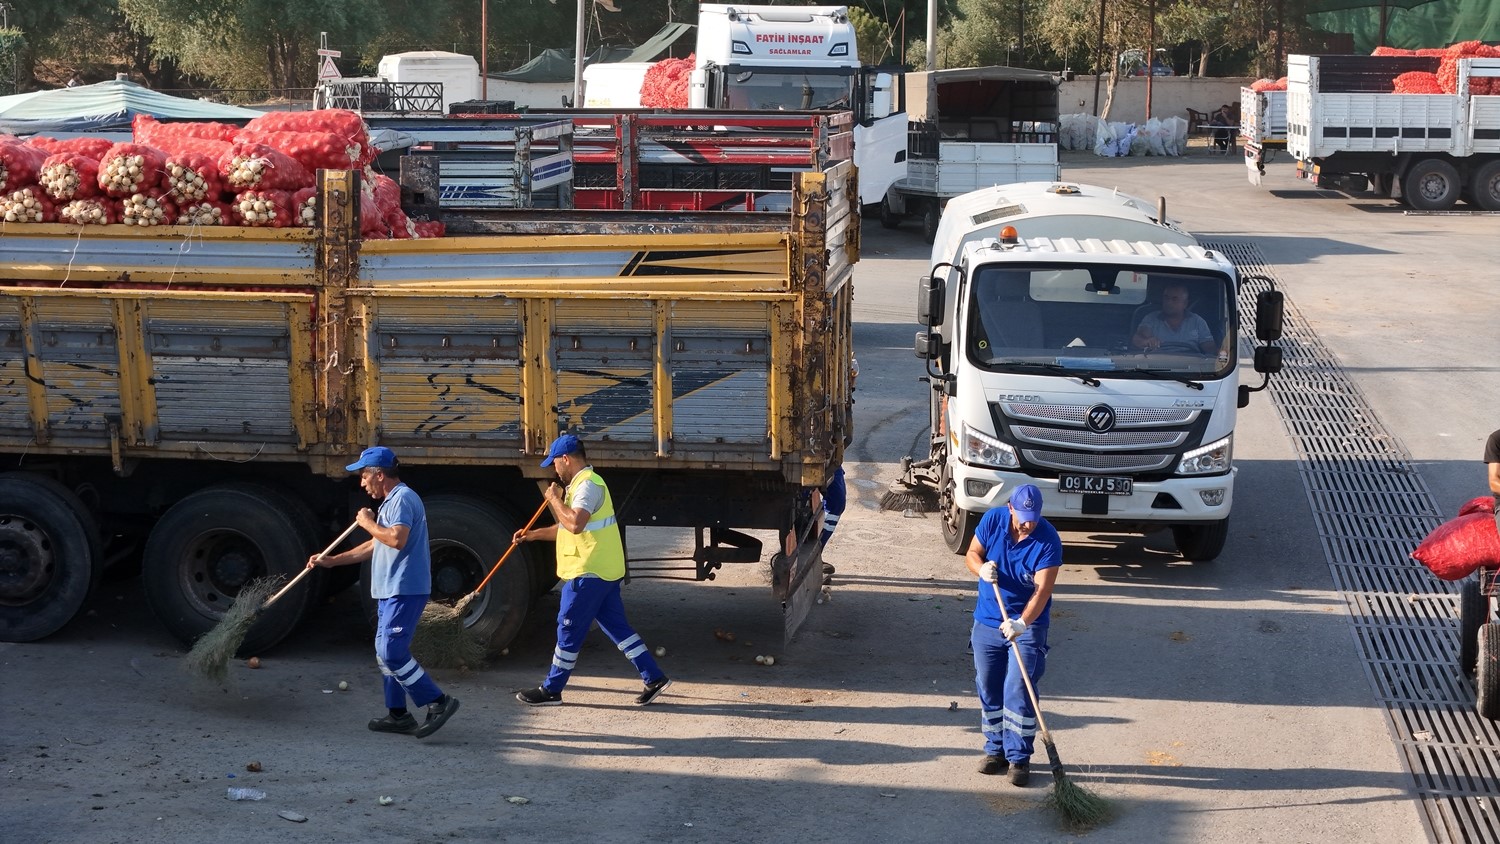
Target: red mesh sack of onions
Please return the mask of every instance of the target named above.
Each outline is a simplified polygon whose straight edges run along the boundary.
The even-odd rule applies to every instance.
[[[1414,71],[1401,74],[1393,80],[1393,92],[1399,94],[1443,94],[1437,75],[1427,72]]]
[[[218,166],[219,156],[206,151],[185,151],[169,155],[166,162],[166,184],[174,198],[179,202],[200,200],[219,197],[226,190],[224,180]],[[215,141],[210,143],[225,147],[226,152],[228,145]]]
[[[232,209],[237,220],[248,226],[282,228],[293,224],[292,195],[286,191],[273,189],[245,190],[237,196]]]
[[[165,174],[165,155],[160,149],[132,143],[117,143],[101,157],[99,163],[98,184],[106,194],[119,198],[127,198],[134,194],[147,192],[161,183]]]
[[[249,189],[291,191],[312,185],[312,176],[299,162],[281,151],[263,144],[236,142],[219,161],[219,170],[230,190],[241,191]]]
[[[1377,56],[1411,56],[1416,55],[1414,51],[1409,49],[1384,46],[1376,46],[1370,55]]]
[[[318,218],[317,209],[317,190],[310,187],[297,190],[292,197],[294,220],[293,225],[300,226],[313,227],[317,225]]]
[[[359,148],[353,147],[339,135],[330,132],[256,131],[246,129],[236,139],[241,142],[260,143],[282,151],[302,164],[310,173],[320,169],[350,169],[361,165]]]
[[[39,185],[52,197],[59,200],[87,199],[99,194],[98,179],[99,162],[95,159],[76,153],[58,153],[50,156],[45,160],[38,176]]]
[[[118,203],[107,198],[96,197],[84,199],[73,199],[58,209],[58,217],[60,222],[82,225],[105,225],[119,222],[120,209]]]
[[[232,142],[240,129],[235,125],[212,122],[185,122],[161,123],[151,116],[142,114],[134,117],[132,121],[133,137],[136,143],[164,149],[185,140],[202,139],[226,142]]]
[[[349,159],[361,166],[373,160],[376,152],[370,145],[368,130],[362,118],[354,112],[340,109],[320,109],[300,112],[270,112],[249,121],[245,127],[246,132],[303,132],[330,133],[339,137],[348,149]]]
[[[145,192],[137,193],[122,201],[120,220],[123,224],[145,227],[174,224],[177,219],[177,208],[169,197],[167,189],[158,187]]]
[[[0,193],[8,194],[21,188],[36,183],[41,169],[49,154],[38,147],[17,143],[0,143]]]
[[[62,153],[75,153],[99,160],[114,146],[114,142],[104,138],[90,137],[82,137],[63,139],[57,139],[45,136],[35,136],[27,140],[27,145],[46,151],[47,155]]]
[[[421,221],[412,223],[413,227],[419,238],[440,238],[445,236],[445,224],[441,221]]]
[[[645,107],[676,108],[686,108],[688,104],[688,86],[696,55],[691,54],[683,59],[667,59],[654,63],[644,75],[640,93],[640,104]]]
[[[177,221],[178,225],[198,225],[203,226],[216,225],[230,225],[236,223],[236,218],[229,204],[213,199],[204,199],[186,202],[180,206]]]
[[[16,222],[56,222],[56,205],[39,186],[34,185],[21,188],[10,193],[0,200],[0,219],[7,223]]]
[[[1481,566],[1490,567],[1500,566],[1500,541],[1493,513],[1473,512],[1445,522],[1432,531],[1410,555],[1443,580],[1460,580]]]

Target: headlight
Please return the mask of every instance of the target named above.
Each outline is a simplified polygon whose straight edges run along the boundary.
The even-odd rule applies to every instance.
[[[996,468],[1019,468],[1019,461],[1015,449],[994,438],[971,429],[965,424],[963,428],[963,460],[966,464]]]
[[[1215,442],[1187,452],[1177,466],[1176,475],[1197,475],[1220,474],[1229,471],[1232,457],[1232,435]]]

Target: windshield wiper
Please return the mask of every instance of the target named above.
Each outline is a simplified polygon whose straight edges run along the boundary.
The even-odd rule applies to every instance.
[[[1203,384],[1188,377],[1168,370],[1136,367],[1117,371],[1123,373],[1131,373],[1163,377],[1183,384],[1193,389],[1201,391],[1205,388]]]
[[[1058,364],[1027,361],[1009,360],[991,361],[991,365],[1000,365],[1040,369],[1067,377],[1079,379],[1084,385],[1097,388],[1101,386],[1101,382],[1087,374],[1079,372]]]

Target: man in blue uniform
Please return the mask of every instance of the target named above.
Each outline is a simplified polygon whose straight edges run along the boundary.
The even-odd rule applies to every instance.
[[[971,639],[976,669],[976,686],[981,708],[986,751],[978,771],[989,776],[1006,771],[1011,784],[1024,787],[1029,781],[1029,767],[1037,726],[1036,714],[1010,649],[1017,648],[1035,688],[1044,674],[1052,590],[1062,561],[1060,535],[1041,515],[1042,495],[1036,485],[1026,484],[1014,489],[1007,507],[989,510],[981,519],[966,555],[966,567],[980,580]],[[1010,621],[1002,621],[993,586],[997,585]]]
[[[359,471],[361,487],[373,498],[381,502],[378,514],[366,507],[360,510],[355,520],[372,538],[354,549],[330,556],[309,558],[308,566],[336,566],[371,561],[371,596],[378,601],[378,618],[375,644],[377,661],[383,674],[388,715],[368,722],[371,731],[413,734],[422,739],[437,731],[460,708],[458,699],[444,693],[411,655],[410,646],[415,629],[431,593],[431,563],[425,509],[418,495],[400,480],[396,456],[390,449],[376,446],[365,450],[358,461],[346,467],[349,472]],[[420,725],[406,707],[408,694],[418,706],[428,706],[425,722]]]

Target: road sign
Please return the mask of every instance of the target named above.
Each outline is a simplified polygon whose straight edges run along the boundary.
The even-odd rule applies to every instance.
[[[332,56],[324,56],[318,75],[319,81],[329,81],[341,79],[341,74],[335,65]]]
[[[330,57],[341,57],[341,51],[323,48],[321,48],[316,51],[319,56]]]

